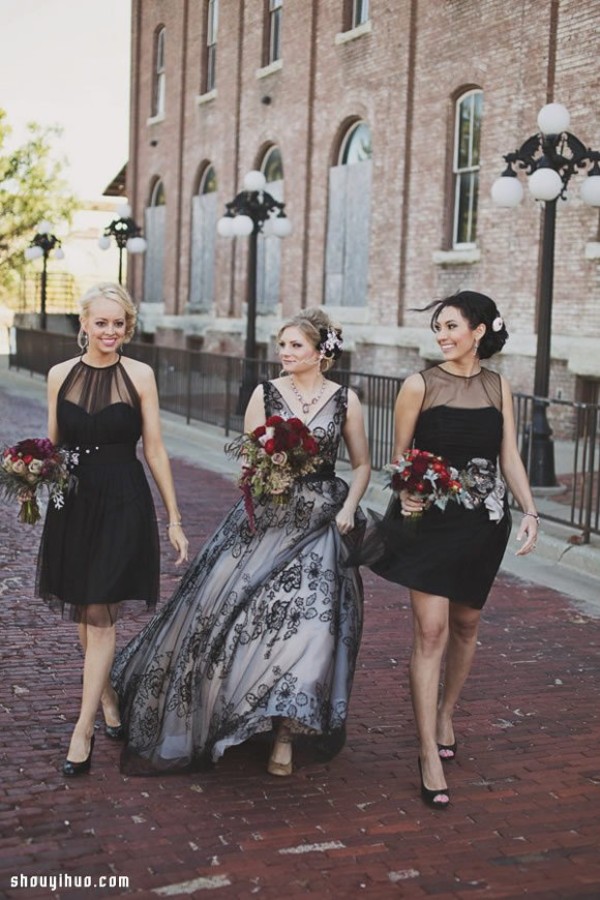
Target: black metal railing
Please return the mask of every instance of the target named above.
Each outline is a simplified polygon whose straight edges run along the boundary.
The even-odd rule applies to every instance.
[[[243,416],[239,402],[247,361],[242,358],[140,343],[130,343],[126,349],[127,354],[149,364],[155,372],[162,409],[183,417],[189,422],[201,421],[224,429],[225,436],[243,429]],[[536,499],[542,518],[577,529],[575,540],[584,543],[589,542],[591,534],[600,534],[599,433],[600,424],[599,405],[546,399],[548,422],[552,429],[557,462],[558,484],[539,491]],[[391,459],[394,443],[393,417],[395,400],[402,382],[401,378],[335,369],[330,377],[353,388],[358,394],[363,405],[373,467],[377,471]],[[78,353],[73,336],[19,328],[14,330],[9,366],[45,375],[52,365]],[[518,443],[527,468],[532,450],[530,440],[533,405],[541,399],[518,393],[514,397]],[[281,369],[276,362],[250,361],[259,381],[275,377]],[[340,458],[346,459],[344,448]]]

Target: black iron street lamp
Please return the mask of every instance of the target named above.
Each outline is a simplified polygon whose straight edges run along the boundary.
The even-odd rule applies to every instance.
[[[245,347],[245,365],[240,397],[240,410],[244,408],[256,384],[256,359],[257,263],[258,235],[262,233],[267,236],[272,235],[283,239],[292,232],[292,226],[284,211],[285,204],[275,199],[265,190],[266,180],[263,173],[254,170],[247,173],[243,182],[243,188],[231,202],[225,204],[227,213],[217,222],[217,234],[226,237],[250,236],[247,276],[247,321]]]
[[[28,261],[43,258],[41,281],[40,326],[43,331],[47,329],[47,315],[46,311],[47,295],[47,263],[49,255],[53,251],[56,259],[64,259],[64,253],[61,246],[61,241],[52,232],[52,224],[44,219],[38,226],[38,231],[24,252],[25,257]]]
[[[529,476],[532,486],[551,487],[556,485],[552,433],[547,418],[551,354],[552,311],[556,207],[558,198],[566,199],[566,189],[572,175],[578,170],[587,170],[587,175],[580,189],[581,198],[587,205],[600,206],[600,153],[587,147],[574,135],[568,131],[570,116],[568,111],[562,104],[550,103],[541,109],[537,120],[540,131],[527,139],[517,151],[504,155],[507,166],[502,176],[495,181],[492,187],[492,198],[497,205],[507,207],[517,206],[523,195],[523,187],[516,174],[522,169],[528,176],[528,187],[534,199],[544,201],[542,242],[540,247],[537,304],[537,343],[534,385],[534,396],[529,453]]]
[[[122,285],[122,257],[124,249],[133,254],[146,252],[147,242],[141,235],[141,229],[131,216],[131,207],[126,204],[117,209],[117,217],[104,229],[104,233],[98,242],[100,249],[107,250],[111,243],[110,238],[114,237],[118,247],[119,255],[118,282]]]

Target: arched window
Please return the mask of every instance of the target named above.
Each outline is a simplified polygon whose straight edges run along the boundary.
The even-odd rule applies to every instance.
[[[149,204],[145,212],[145,222],[144,232],[147,242],[145,257],[144,284],[144,302],[159,303],[164,301],[164,288],[163,290],[166,215],[166,196],[162,180],[157,180],[153,185],[150,194]]]
[[[257,244],[257,312],[265,314],[274,312],[280,300],[280,287],[282,240],[276,236],[259,234]],[[259,169],[265,176],[267,183],[267,190],[278,202],[283,202],[284,185],[283,178],[283,162],[279,146],[273,145],[265,152]]]
[[[153,98],[152,116],[163,116],[165,112],[166,72],[165,67],[165,51],[166,29],[162,27],[155,32],[154,63]]]
[[[476,244],[480,157],[480,147],[483,95],[482,90],[471,90],[460,97],[456,104],[454,150],[453,170],[454,174],[453,223],[453,248],[472,247]]]
[[[330,305],[358,307],[365,306],[367,301],[372,163],[371,133],[368,125],[360,120],[349,127],[341,139],[336,165],[331,167],[329,177],[328,221],[325,263],[325,303]]]
[[[218,217],[217,176],[214,168],[210,163],[203,165],[197,193],[192,199],[192,208],[190,284],[188,302],[188,312],[194,312],[211,310],[214,300],[214,283],[216,227]]]

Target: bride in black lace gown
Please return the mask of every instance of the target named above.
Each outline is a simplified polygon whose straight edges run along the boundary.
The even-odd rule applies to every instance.
[[[343,566],[364,522],[358,503],[368,483],[370,467],[361,406],[354,392],[325,378],[323,373],[341,351],[341,333],[319,309],[304,311],[279,331],[279,354],[286,376],[259,386],[252,394],[245,417],[245,432],[251,432],[273,414],[303,419],[318,441],[322,465],[318,472],[297,479],[287,504],[263,496],[256,503],[254,532],[240,499],[192,563],[170,602],[116,658],[112,675],[127,736],[121,764],[126,773],[145,774],[210,766],[230,747],[260,733],[276,732],[267,771],[278,776],[292,773],[292,739],[301,734],[302,744],[317,745],[319,754],[331,756],[343,746],[349,699],[362,628],[362,583],[357,569]],[[350,487],[335,475],[334,467],[339,441],[344,437],[353,467]]]
[[[66,496],[64,508],[48,507],[39,553],[36,593],[52,607],[78,623],[80,640],[85,654],[81,707],[62,772],[70,777],[90,771],[94,723],[99,704],[103,707],[106,735],[117,740],[122,734],[116,696],[108,680],[115,649],[115,621],[126,606],[143,604],[150,610],[157,604],[159,581],[159,542],[153,501],[142,464],[136,457],[136,445],[141,435],[145,457],[163,499],[168,516],[168,534],[181,564],[187,557],[187,541],[182,530],[169,461],[161,437],[157,390],[152,369],[144,363],[121,357],[121,346],[133,336],[137,311],[128,293],[120,284],[102,283],[90,289],[81,300],[81,328],[78,339],[83,354],[54,366],[48,374],[48,433],[51,440],[71,451],[78,460],[74,468],[78,486]]]

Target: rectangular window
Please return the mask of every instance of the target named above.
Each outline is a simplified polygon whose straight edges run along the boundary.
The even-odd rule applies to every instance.
[[[454,207],[453,246],[457,248],[474,246],[476,242],[479,180],[481,123],[483,95],[481,91],[472,91],[458,101],[456,109],[456,121],[454,163]]]
[[[281,59],[281,33],[283,0],[268,0],[268,32],[269,36],[267,65]]]
[[[353,0],[352,23],[352,27],[354,28],[367,22],[369,18],[369,0]]]
[[[165,29],[161,28],[156,34],[155,55],[155,73],[153,99],[154,99],[152,116],[164,116],[165,108],[166,75],[165,66]]]
[[[217,45],[218,19],[218,0],[208,0],[207,13],[206,45],[207,43],[205,74],[203,88],[203,92],[208,93],[216,88],[216,67]]]

